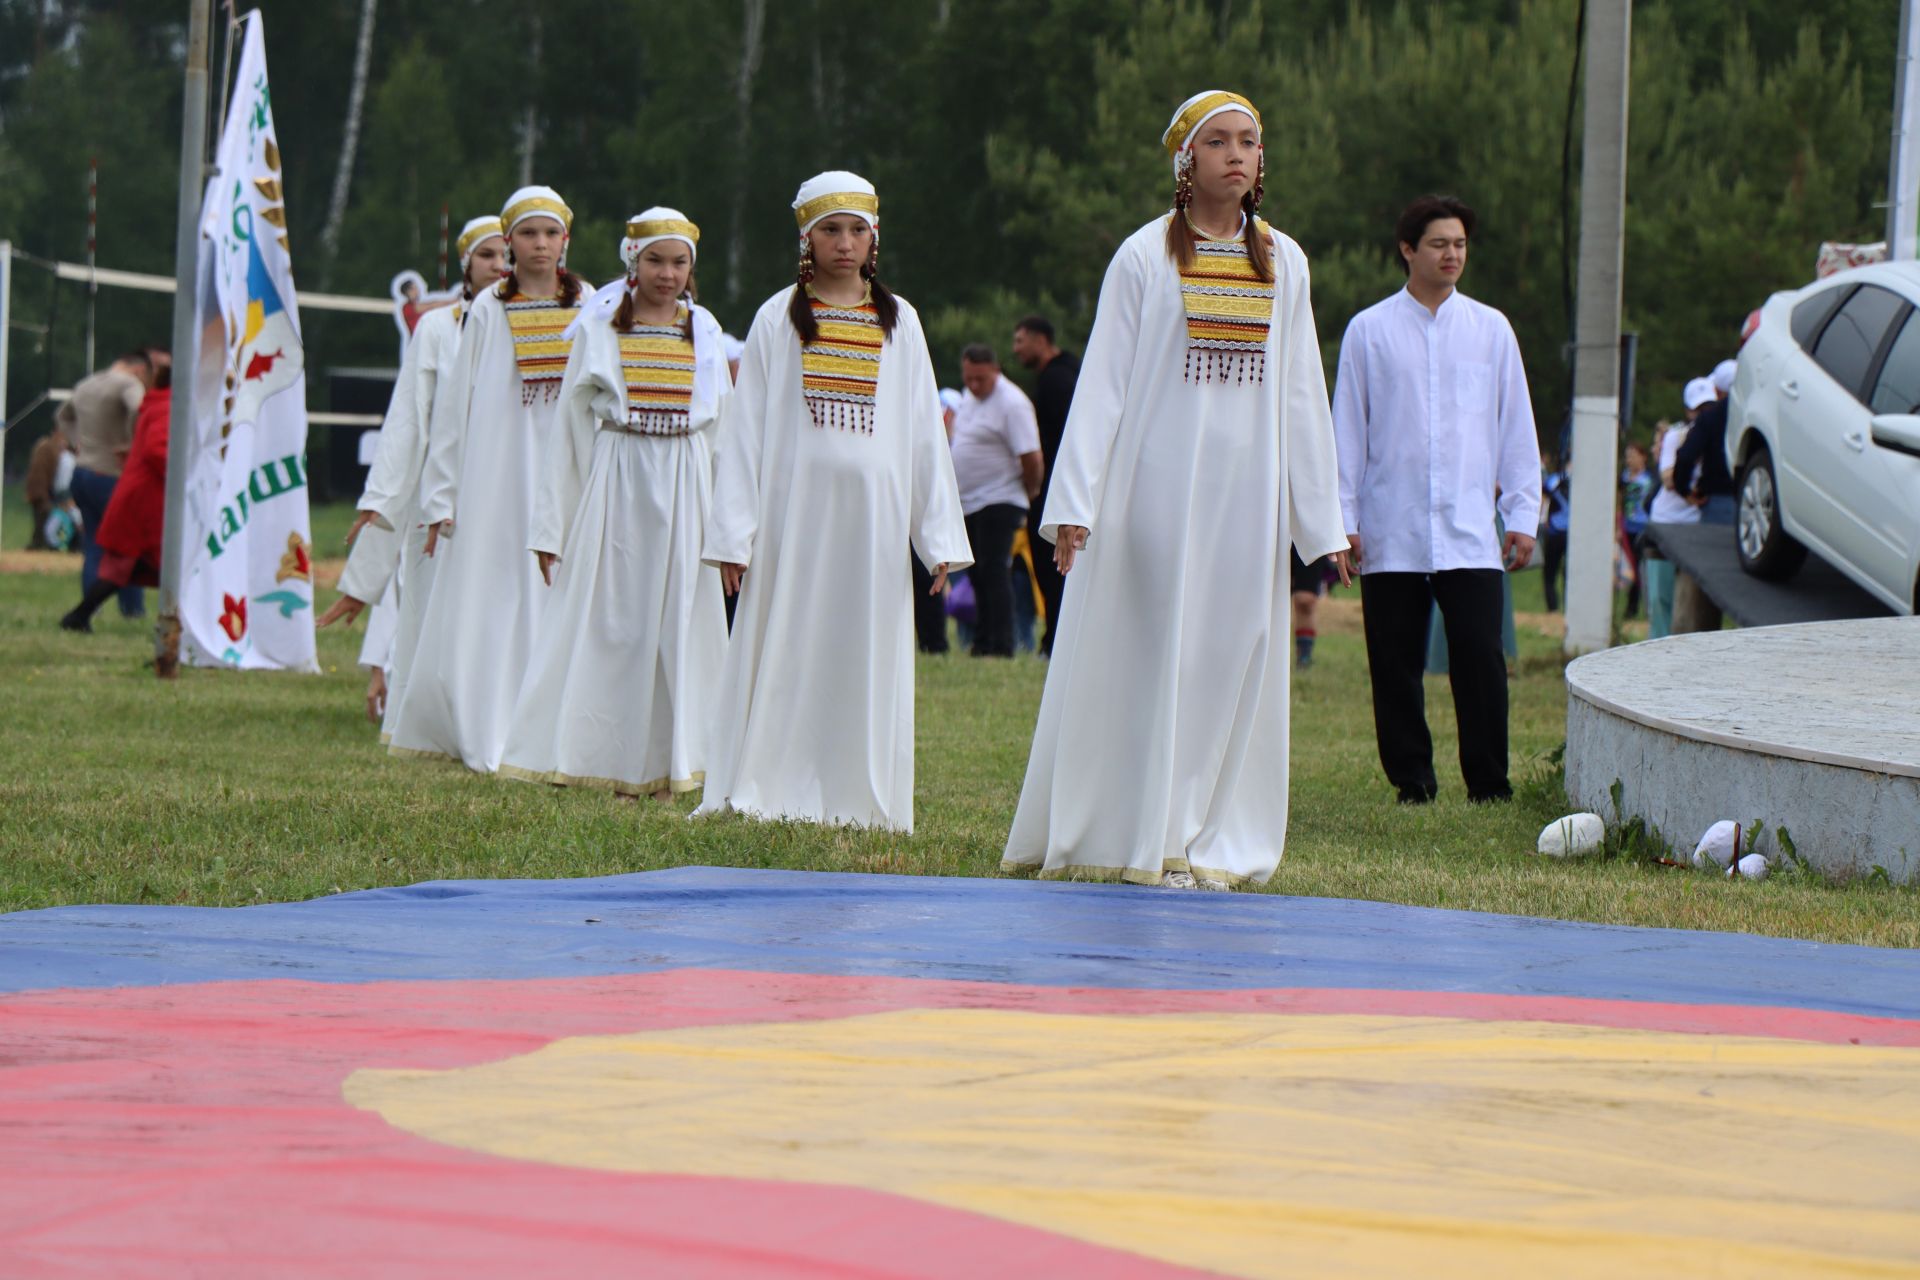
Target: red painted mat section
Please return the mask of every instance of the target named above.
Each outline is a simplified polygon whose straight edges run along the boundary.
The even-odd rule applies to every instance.
[[[1817,1011],[1452,993],[1345,990],[1158,991],[1096,990],[928,980],[682,970],[598,978],[350,984],[270,981],[31,993],[0,999],[0,1273],[9,1276],[312,1276],[608,1274],[696,1276],[974,1277],[1006,1274],[1171,1277],[1198,1273],[918,1200],[838,1187],[594,1172],[479,1156],[405,1134],[341,1100],[341,1081],[360,1068],[451,1068],[498,1060],[567,1036],[845,1016],[909,1008],[984,1007],[1063,1013],[1360,1013],[1536,1021],[1883,1045],[1920,1045],[1920,1023]]]

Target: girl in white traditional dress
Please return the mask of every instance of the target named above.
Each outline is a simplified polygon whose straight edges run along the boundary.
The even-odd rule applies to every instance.
[[[1331,418],[1301,249],[1258,218],[1264,171],[1258,111],[1240,95],[1212,90],[1182,103],[1162,139],[1175,165],[1175,209],[1138,230],[1117,251],[1105,279],[1040,528],[1067,579],[1062,628],[1051,659],[1025,782],[1002,867],[1050,876],[1217,888],[1269,879],[1282,856],[1287,814],[1289,702],[1290,541],[1306,562],[1332,554],[1344,582],[1348,572]]]
[[[462,297],[456,304],[426,311],[409,341],[380,433],[376,454],[347,539],[351,550],[338,587],[342,594],[316,623],[323,628],[343,618],[351,622],[371,601],[379,601],[370,615],[360,661],[369,674],[367,713],[381,729],[382,743],[390,741],[393,722],[411,668],[431,590],[435,562],[422,554],[428,530],[418,517],[432,411],[442,377],[452,377],[463,318],[477,295],[493,286],[507,272],[507,245],[503,226],[497,214],[468,220],[455,242],[462,273]]]
[[[411,674],[399,705],[390,748],[396,756],[457,759],[478,772],[497,769],[532,648],[545,589],[528,547],[534,492],[546,450],[554,446],[554,422],[571,343],[564,335],[580,304],[584,283],[563,266],[572,213],[553,189],[535,186],[516,191],[501,212],[510,252],[507,276],[478,297],[466,317],[455,367],[436,398],[422,489],[420,518],[427,527],[422,554],[439,560]]]
[[[702,785],[727,633],[720,574],[700,560],[712,486],[712,429],[732,388],[720,326],[694,299],[693,272],[699,229],[677,210],[657,206],[629,220],[621,251],[628,275],[597,293],[575,321],[573,347],[560,393],[559,423],[535,497],[529,545],[552,592],[502,761],[502,774],[530,781],[591,786],[664,800]]]
[[[829,171],[806,182],[793,203],[802,252],[797,283],[763,303],[753,322],[723,425],[704,554],[739,595],[701,813],[735,811],[757,816],[912,830],[914,746],[914,659],[911,570],[900,553],[909,543],[942,589],[948,571],[971,563],[935,382],[918,315],[878,280],[878,200],[872,186],[855,174]]]

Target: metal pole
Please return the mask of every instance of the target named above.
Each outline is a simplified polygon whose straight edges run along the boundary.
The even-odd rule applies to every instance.
[[[12,247],[10,241],[0,238],[0,470],[3,470],[6,437],[8,380],[11,325],[10,307],[12,276]],[[3,516],[5,484],[0,484],[0,516]],[[4,520],[0,518],[0,529],[4,529]]]
[[[98,168],[97,157],[89,159],[88,174],[86,231],[86,262],[89,275],[87,291],[87,307],[85,337],[85,370],[89,376],[96,370],[96,311],[98,291],[97,266],[97,184]]]
[[[183,100],[176,241],[176,284],[172,346],[176,375],[173,383],[159,604],[155,641],[155,668],[157,677],[169,680],[177,675],[181,629],[179,604],[185,560],[187,482],[193,456],[198,350],[199,219],[206,174],[208,70],[211,0],[191,0]]]
[[[1920,183],[1920,16],[1916,15],[1917,0],[1903,0],[1898,52],[1889,180],[1887,237],[1889,260],[1914,260],[1920,251]]]
[[[1619,427],[1619,373],[1630,29],[1629,0],[1589,0],[1586,45],[1584,127],[1573,412],[1572,486],[1567,571],[1565,650],[1575,654],[1608,648],[1612,635],[1616,451]]]

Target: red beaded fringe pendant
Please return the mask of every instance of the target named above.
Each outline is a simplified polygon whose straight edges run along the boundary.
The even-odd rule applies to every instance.
[[[1257,385],[1264,383],[1265,365],[1265,350],[1222,352],[1210,349],[1189,347],[1187,354],[1184,377],[1185,382],[1226,382],[1230,374],[1234,383],[1243,384],[1250,381]],[[1196,366],[1199,375],[1196,379]]]

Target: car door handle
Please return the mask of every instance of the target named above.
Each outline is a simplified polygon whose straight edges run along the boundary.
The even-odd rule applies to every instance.
[[[1857,452],[1864,452],[1867,440],[1866,433],[1857,431],[1843,435],[1843,441],[1848,447]]]
[[[1799,396],[1799,388],[1796,380],[1788,379],[1781,382],[1779,388],[1782,393],[1789,398],[1797,400]]]

